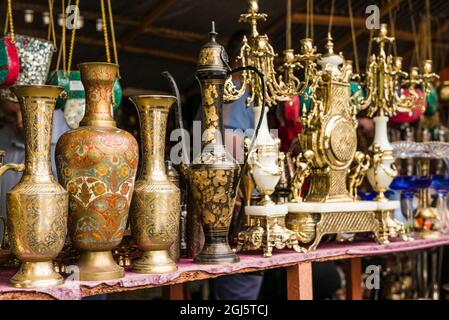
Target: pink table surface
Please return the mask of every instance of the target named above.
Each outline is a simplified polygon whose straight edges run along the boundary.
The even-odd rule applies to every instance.
[[[240,262],[234,264],[222,265],[204,265],[193,263],[191,259],[181,259],[178,265],[178,271],[173,273],[152,275],[135,273],[130,271],[126,272],[125,277],[118,279],[106,281],[71,281],[67,280],[63,285],[57,287],[45,289],[24,289],[10,287],[9,278],[15,273],[10,270],[4,270],[0,271],[0,293],[25,291],[45,293],[57,299],[79,299],[82,297],[81,286],[87,288],[92,288],[102,284],[110,286],[119,285],[124,288],[128,288],[146,286],[161,286],[174,280],[179,277],[182,273],[199,271],[211,274],[230,274],[239,272],[249,268],[255,268],[266,269],[272,267],[280,267],[301,262],[330,259],[345,256],[363,256],[387,254],[396,252],[416,250],[445,245],[449,245],[449,236],[444,236],[438,239],[421,239],[410,242],[396,241],[386,245],[380,245],[374,242],[335,243],[331,242],[321,244],[317,250],[306,253],[297,253],[291,250],[275,251],[272,257],[268,258],[262,258],[261,253],[239,254]]]

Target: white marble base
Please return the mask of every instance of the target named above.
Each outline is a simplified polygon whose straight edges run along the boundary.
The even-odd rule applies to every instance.
[[[338,202],[334,203],[324,202],[309,202],[291,203],[287,203],[289,213],[290,212],[318,213],[329,212],[343,212],[366,211],[374,211],[378,208],[376,202],[372,201],[351,201],[349,202]]]
[[[400,207],[400,202],[398,201],[351,201],[349,202],[338,202],[334,203],[312,202],[287,203],[289,213],[290,212],[319,213],[330,212],[346,212],[367,211],[388,210],[392,210],[396,209]]]
[[[273,204],[275,205],[254,206],[245,206],[245,214],[249,216],[284,216],[288,213],[288,209],[287,205],[277,205]]]
[[[378,206],[377,210],[395,210],[400,208],[400,201],[394,200],[390,200],[388,201],[376,201],[376,202]]]

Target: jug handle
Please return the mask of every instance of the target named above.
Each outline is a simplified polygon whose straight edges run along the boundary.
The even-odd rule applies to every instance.
[[[261,110],[262,114],[264,114],[266,106],[266,85],[263,73],[255,67],[251,66],[246,66],[238,67],[234,69],[231,69],[226,58],[224,49],[222,52],[221,59],[228,69],[228,76],[234,73],[245,71],[251,71],[255,72],[261,81],[262,87],[262,94],[263,96]],[[260,117],[251,140],[251,143],[248,149],[248,156],[244,158],[244,162],[241,168],[238,178],[235,182],[234,187],[233,194],[234,198],[237,194],[240,183],[242,178],[246,173],[248,165],[249,156],[253,151],[254,145],[260,129],[262,123],[263,117]]]
[[[25,166],[26,165],[22,164],[8,163],[10,164],[1,165],[0,168],[0,177],[9,170],[13,170],[18,172],[22,172],[25,170]],[[0,249],[5,247],[4,246],[5,235],[7,231],[7,226],[5,217],[0,217],[1,220],[3,225],[3,234],[2,238],[0,242]]]
[[[176,82],[172,75],[167,71],[160,73],[165,77],[166,77],[170,84],[172,91],[176,97],[176,104],[175,115],[176,121],[181,131],[182,149],[182,155],[181,172],[185,178],[186,178],[189,165],[190,161],[189,160],[189,154],[187,153],[188,149],[186,144],[187,138],[185,137],[184,126],[182,116],[182,111],[181,98],[179,90]]]
[[[25,166],[24,164],[20,164],[10,163],[8,164],[7,164],[0,166],[0,176],[1,176],[9,170],[13,170],[18,172],[22,172],[25,170]]]

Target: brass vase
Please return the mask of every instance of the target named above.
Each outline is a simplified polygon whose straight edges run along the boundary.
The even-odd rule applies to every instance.
[[[164,159],[166,128],[168,113],[176,98],[171,96],[146,95],[130,97],[138,109],[141,128],[142,150],[142,172],[136,182],[131,207],[130,219],[132,234],[139,248],[144,253],[133,265],[133,271],[141,273],[160,273],[173,272],[177,270],[176,262],[169,255],[170,248],[179,235],[180,204],[180,189],[167,178]]]
[[[54,286],[62,284],[64,280],[54,269],[53,261],[63,248],[67,230],[68,193],[54,178],[51,167],[51,149],[52,121],[56,100],[63,88],[52,86],[41,86],[27,85],[13,87],[12,91],[17,97],[20,104],[23,117],[26,147],[25,152],[25,171],[19,183],[7,193],[8,216],[7,217],[12,251],[22,263],[19,270],[10,280],[13,286],[25,288]]]
[[[59,139],[56,149],[56,158],[60,183],[69,191],[69,234],[74,247],[81,252],[78,264],[81,280],[93,281],[119,278],[124,275],[124,269],[114,261],[111,250],[120,244],[125,231],[138,163],[138,146],[136,140],[130,133],[117,128],[112,113],[111,96],[113,84],[117,77],[118,65],[107,63],[94,62],[78,64],[86,94],[86,111],[79,128],[67,132]]]
[[[197,71],[197,76],[201,84],[202,102],[202,151],[190,167],[189,178],[196,209],[200,214],[204,232],[205,242],[201,251],[194,257],[194,261],[200,263],[217,264],[238,262],[239,258],[230,247],[228,241],[228,235],[234,207],[236,182],[239,169],[238,164],[226,150],[223,141],[223,133],[222,110],[224,85],[227,74],[226,69],[221,57],[225,55],[223,47],[215,41],[216,33],[211,31],[211,40],[201,49]]]

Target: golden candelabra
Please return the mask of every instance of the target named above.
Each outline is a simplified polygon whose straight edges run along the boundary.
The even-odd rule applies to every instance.
[[[258,21],[266,21],[267,15],[259,12],[258,0],[248,0],[248,11],[240,16],[240,21],[251,25],[251,32],[249,36],[244,36],[237,62],[243,68],[251,67],[260,71],[264,77],[264,82],[255,71],[249,70],[243,71],[240,85],[235,84],[232,78],[228,78],[225,84],[225,100],[232,101],[241,98],[248,88],[250,93],[246,101],[246,107],[252,106],[254,114],[254,128],[261,122],[257,137],[252,142],[249,138],[245,138],[245,156],[248,161],[249,171],[244,178],[245,193],[247,198],[245,210],[248,217],[248,229],[239,234],[239,249],[248,250],[261,247],[265,250],[265,256],[271,255],[272,246],[279,248],[287,246],[291,247],[288,236],[279,238],[274,245],[269,235],[278,234],[287,235],[292,233],[283,225],[288,210],[286,205],[276,205],[269,196],[274,192],[282,174],[284,154],[279,151],[280,145],[279,139],[274,139],[270,134],[267,122],[266,110],[263,105],[270,107],[276,106],[279,101],[289,101],[291,96],[296,95],[301,89],[302,83],[294,75],[294,69],[300,66],[296,62],[291,65],[287,62],[283,67],[283,75],[276,72],[274,65],[274,60],[277,55],[272,47],[266,34],[260,34],[257,28]],[[255,206],[251,206],[249,201],[254,185],[263,196],[262,200]],[[263,244],[257,244],[256,237],[260,229],[264,229]],[[289,57],[293,54],[293,50],[287,50],[285,54]],[[280,223],[271,223],[273,219]],[[251,179],[255,184],[248,183]],[[249,150],[252,143],[253,148]]]
[[[314,250],[325,234],[336,234],[338,238],[345,233],[373,233],[379,243],[388,243],[388,237],[405,237],[403,227],[392,219],[395,206],[391,203],[381,204],[371,201],[358,201],[356,190],[368,172],[373,159],[357,150],[357,137],[356,130],[358,123],[356,117],[358,109],[365,108],[364,101],[357,96],[351,96],[349,87],[350,79],[354,76],[352,70],[352,62],[333,52],[333,41],[329,33],[326,45],[327,52],[322,55],[317,53],[312,39],[307,38],[300,41],[300,54],[290,54],[288,64],[292,68],[299,66],[303,68],[307,91],[299,90],[311,104],[308,108],[305,102],[302,106],[301,119],[302,131],[298,138],[302,152],[296,160],[296,172],[291,186],[292,199],[288,206],[289,212],[286,219],[286,226],[296,232],[300,247],[306,250]],[[303,182],[310,175],[310,187],[303,200],[300,194]]]
[[[266,34],[259,34],[257,27],[258,20],[265,21],[268,14],[259,13],[259,9],[258,0],[248,0],[248,8],[247,13],[241,14],[239,21],[247,23],[251,25],[251,35],[243,37],[240,53],[237,59],[238,64],[243,67],[251,66],[257,68],[264,76],[266,87],[266,93],[265,97],[267,106],[275,106],[280,101],[289,101],[289,97],[297,94],[297,89],[293,84],[299,85],[299,79],[294,78],[297,81],[289,81],[294,77],[292,71],[296,65],[294,62],[288,69],[292,76],[287,83],[277,73],[274,66],[274,60],[277,56],[272,47]],[[248,108],[253,102],[256,107],[262,106],[263,94],[263,90],[261,80],[254,72],[248,71],[243,71],[240,88],[236,87],[230,76],[225,83],[225,100],[229,101],[233,101],[243,96],[246,91],[246,87],[249,86],[251,93],[249,97],[246,101]],[[287,50],[290,56],[293,50]]]
[[[368,170],[367,177],[374,190],[378,193],[376,201],[389,202],[383,195],[397,174],[392,146],[388,140],[387,128],[388,118],[398,112],[410,112],[414,109],[424,109],[424,101],[431,88],[431,82],[439,77],[432,70],[432,60],[424,60],[422,64],[422,74],[417,67],[412,67],[409,73],[402,71],[402,57],[387,55],[385,45],[395,41],[394,37],[388,36],[387,24],[382,24],[379,31],[379,35],[372,40],[379,45],[378,55],[372,54],[369,59],[366,70],[365,81],[366,99],[362,103],[362,109],[367,109],[367,115],[374,118],[375,126],[375,135],[373,143],[369,148],[372,160],[372,167]],[[420,96],[416,88],[422,88],[424,95]],[[405,87],[408,89],[408,95],[404,94]]]
[[[386,43],[393,43],[396,38],[388,36],[387,24],[381,24],[379,35],[372,40],[379,44],[379,52],[370,56],[367,66],[365,80],[365,88],[367,95],[366,99],[363,103],[363,109],[367,108],[367,114],[371,117],[375,115],[384,116],[391,116],[397,112],[409,112],[413,109],[418,108],[424,109],[423,101],[431,89],[430,85],[432,81],[438,78],[438,74],[432,73],[432,60],[424,60],[422,69],[423,73],[420,75],[418,67],[412,67],[410,73],[407,73],[402,70],[402,57],[389,55],[386,54],[385,47]],[[415,89],[420,86],[423,88],[424,96],[420,96]],[[409,88],[409,95],[404,95],[404,91],[403,87]]]

